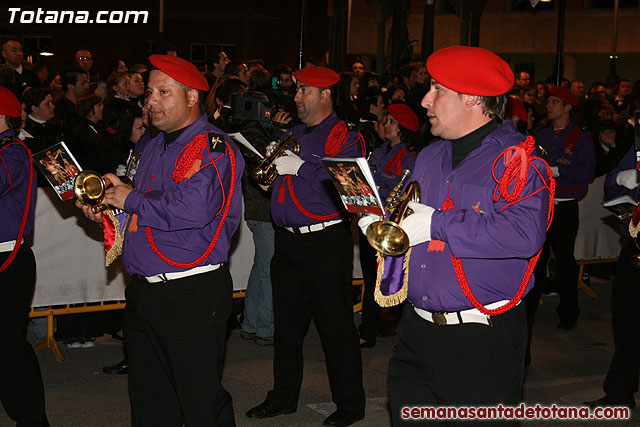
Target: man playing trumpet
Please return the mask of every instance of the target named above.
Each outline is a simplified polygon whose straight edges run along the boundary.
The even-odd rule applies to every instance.
[[[126,290],[127,303],[123,331],[129,366],[129,385],[133,425],[150,426],[168,425],[235,426],[230,394],[221,385],[219,376],[224,354],[226,324],[232,308],[232,283],[227,264],[231,237],[239,224],[241,213],[241,178],[245,164],[238,149],[226,135],[210,124],[200,109],[202,91],[208,90],[208,83],[194,65],[180,58],[162,55],[152,55],[147,99],[152,125],[162,131],[145,145],[134,180],[136,188],[127,185],[113,174],[105,174],[114,186],[107,189],[103,203],[129,212],[123,250],[124,269],[134,277]],[[102,218],[89,207],[76,202],[87,217],[97,222]]]
[[[357,132],[350,132],[345,123],[336,116],[333,108],[334,86],[339,80],[338,74],[328,68],[309,67],[293,73],[298,82],[295,98],[298,115],[303,123],[293,128],[283,136],[283,141],[290,135],[300,140],[299,156],[289,152],[275,161],[278,175],[271,187],[271,213],[276,226],[275,239],[275,252],[271,265],[275,330],[274,359],[274,387],[263,403],[249,410],[246,415],[251,418],[267,418],[296,412],[303,372],[302,346],[311,317],[315,318],[325,355],[333,400],[338,409],[324,421],[324,425],[347,426],[364,417],[365,400],[362,379],[361,357],[357,332],[353,322],[353,310],[350,298],[353,250],[353,243],[348,223],[338,195],[321,163],[323,157],[361,157],[365,149],[362,136]]]
[[[412,211],[400,224],[408,236],[412,250],[408,264],[408,301],[397,329],[400,339],[399,347],[390,362],[388,376],[392,419],[395,426],[408,419],[408,407],[513,404],[520,400],[527,332],[525,306],[518,301],[533,285],[532,270],[544,240],[552,195],[548,190],[553,181],[544,162],[535,157],[533,142],[515,131],[513,126],[500,120],[505,94],[513,86],[513,72],[500,57],[484,49],[458,46],[442,49],[429,56],[427,68],[431,78],[431,88],[422,101],[431,124],[431,132],[443,139],[429,145],[417,157],[412,177],[421,187],[421,200],[408,204]],[[365,217],[358,222],[364,232],[375,218]]]

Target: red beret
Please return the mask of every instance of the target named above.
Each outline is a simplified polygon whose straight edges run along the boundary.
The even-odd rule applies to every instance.
[[[512,95],[507,98],[506,110],[514,116],[518,117],[521,121],[528,122],[527,112],[525,107],[523,103],[515,96]]]
[[[426,65],[428,71],[432,78],[445,87],[459,93],[480,96],[498,96],[507,93],[512,87],[514,83],[513,72],[507,63],[491,51],[476,47],[458,46],[440,49],[429,56]]]
[[[408,129],[415,132],[419,130],[419,122],[418,118],[411,108],[407,104],[398,103],[398,104],[390,104],[387,110],[391,115],[399,124]]]
[[[578,106],[578,98],[570,90],[563,87],[555,86],[549,86],[550,95],[555,96],[559,98],[563,101],[573,106]]]
[[[296,79],[297,80],[306,85],[318,88],[330,87],[339,82],[340,76],[334,71],[328,68],[312,66],[314,67],[307,67],[297,71],[293,74]]]
[[[0,86],[0,114],[15,118],[21,117],[22,113],[22,108],[20,103],[14,93],[8,89],[4,87]]]
[[[206,79],[193,64],[179,57],[164,55],[151,55],[149,58],[150,63],[156,68],[173,78],[175,80],[191,88],[206,91],[210,89]]]

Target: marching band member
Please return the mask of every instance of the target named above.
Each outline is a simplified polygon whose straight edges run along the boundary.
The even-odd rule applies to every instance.
[[[513,85],[513,72],[503,60],[491,52],[481,48],[456,46],[439,50],[429,57],[426,67],[432,78],[430,89],[422,101],[431,124],[431,132],[442,139],[429,145],[418,155],[412,177],[421,187],[421,203],[409,202],[412,212],[401,224],[410,241],[408,268],[407,303],[397,329],[400,339],[399,347],[390,361],[388,376],[392,420],[395,426],[407,420],[407,408],[413,406],[432,406],[514,404],[520,400],[527,332],[525,308],[520,299],[533,285],[532,270],[544,240],[552,195],[548,190],[553,181],[543,161],[533,157],[533,142],[514,130],[512,124],[499,121],[505,95]],[[359,223],[364,232],[374,218],[364,216]]]
[[[134,276],[126,291],[127,304],[123,330],[129,365],[129,382],[133,424],[146,426],[169,425],[204,425],[235,426],[230,394],[221,385],[219,375],[224,353],[226,324],[232,309],[232,283],[227,264],[231,237],[237,228],[241,217],[241,180],[244,162],[238,149],[225,134],[211,124],[200,110],[201,92],[209,89],[207,81],[194,65],[178,57],[152,54],[150,61],[155,68],[151,71],[148,87],[148,101],[151,124],[162,132],[147,142],[134,179],[135,189],[119,180],[113,173],[104,175],[115,185],[106,191],[104,203],[129,213],[123,248],[123,261],[126,272]],[[85,215],[97,222],[102,221],[100,216],[78,202]]]
[[[0,210],[2,217],[0,224],[0,343],[0,400],[8,415],[20,425],[39,426],[49,426],[45,410],[45,400],[40,368],[34,350],[25,337],[31,300],[35,286],[36,264],[33,252],[23,239],[33,236],[37,180],[30,152],[15,134],[21,123],[22,107],[14,94],[6,88],[0,86]]]
[[[334,88],[339,79],[338,74],[328,68],[308,67],[293,73],[298,82],[295,98],[298,115],[302,123],[285,134],[283,140],[290,135],[300,140],[300,152],[298,156],[290,152],[274,161],[279,175],[272,185],[271,210],[276,229],[275,238],[275,252],[271,265],[275,330],[274,359],[274,386],[263,403],[249,410],[246,415],[251,418],[266,418],[296,412],[303,372],[303,342],[311,317],[315,318],[324,350],[332,395],[337,410],[323,421],[326,426],[347,426],[364,418],[365,400],[362,378],[362,364],[357,332],[353,320],[353,310],[350,296],[353,253],[353,241],[338,194],[321,163],[323,157],[361,157],[365,151],[363,137],[356,131],[350,132],[346,124],[337,117],[333,108]]]

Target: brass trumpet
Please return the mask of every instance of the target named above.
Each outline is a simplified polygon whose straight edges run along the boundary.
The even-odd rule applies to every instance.
[[[98,213],[110,208],[110,206],[102,204],[101,203],[105,195],[106,189],[113,186],[112,182],[109,179],[103,178],[96,172],[91,170],[84,170],[76,176],[74,183],[74,193],[77,199],[84,204],[91,205],[93,213]]]
[[[279,143],[271,155],[263,160],[257,167],[251,170],[251,176],[259,185],[267,187],[273,183],[278,174],[274,162],[278,158],[285,154],[285,150],[289,149],[289,150],[298,155],[300,148],[300,144],[298,139],[292,136],[289,136]]]
[[[409,170],[405,170],[400,181],[394,188],[387,199],[387,204],[384,211],[389,213],[389,219],[373,222],[367,229],[366,237],[371,246],[379,252],[385,255],[397,256],[401,255],[407,251],[409,247],[409,239],[405,231],[400,227],[402,220],[413,212],[408,206],[409,201],[419,202],[421,195],[419,183],[415,181],[410,182],[405,191],[401,192],[404,182],[411,172]]]

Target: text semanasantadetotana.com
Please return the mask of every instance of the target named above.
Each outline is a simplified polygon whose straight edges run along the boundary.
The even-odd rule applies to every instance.
[[[512,420],[535,419],[565,419],[569,420],[596,419],[627,419],[631,416],[629,408],[623,407],[601,407],[597,408],[561,406],[554,404],[550,406],[539,405],[527,406],[523,403],[516,407],[500,405],[488,407],[467,407],[463,406],[457,407],[401,407],[401,418],[406,420],[413,419],[440,419],[444,420],[461,419],[508,419]]]

